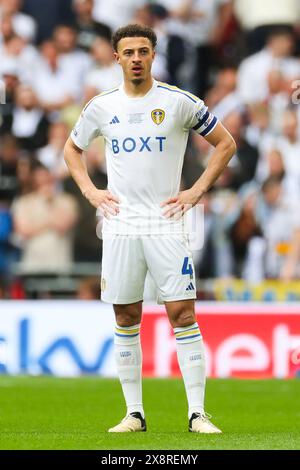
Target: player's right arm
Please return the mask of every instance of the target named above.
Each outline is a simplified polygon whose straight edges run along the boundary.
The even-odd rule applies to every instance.
[[[75,144],[69,136],[64,148],[64,158],[68,167],[72,177],[80,189],[84,197],[96,208],[100,208],[100,209],[106,217],[108,214],[115,215],[120,211],[117,205],[120,201],[117,197],[113,195],[107,190],[103,190],[96,188],[89,176],[85,162],[83,158],[83,151],[78,147]]]
[[[64,147],[64,158],[72,177],[85,197],[95,208],[100,209],[104,216],[115,215],[120,211],[117,205],[120,202],[118,198],[107,190],[103,190],[96,188],[88,174],[87,167],[83,157],[83,151],[88,148],[92,140],[101,134],[97,122],[97,110],[91,101],[84,109]]]

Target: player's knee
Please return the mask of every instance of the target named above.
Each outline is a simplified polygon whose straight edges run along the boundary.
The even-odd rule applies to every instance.
[[[123,327],[128,327],[133,326],[139,323],[139,322],[135,317],[128,315],[124,314],[120,314],[122,315],[116,315],[116,322],[118,326]]]
[[[195,315],[193,310],[183,308],[177,312],[176,318],[175,316],[174,321],[176,323],[176,327],[183,327],[181,328],[187,327],[195,323],[196,321]]]
[[[139,311],[138,310],[134,308],[122,307],[119,306],[114,308],[115,312],[116,322],[120,327],[128,327],[133,326],[139,324],[141,320],[141,316]]]

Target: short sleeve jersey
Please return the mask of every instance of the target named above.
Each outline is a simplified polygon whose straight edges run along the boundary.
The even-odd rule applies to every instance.
[[[71,134],[72,141],[82,150],[86,150],[93,139],[99,136],[104,136],[108,183],[108,189],[120,199],[120,214],[104,220],[103,231],[118,234],[143,234],[178,233],[184,230],[184,220],[175,221],[164,217],[160,206],[161,202],[178,194],[179,190],[184,156],[190,129],[194,130],[203,136],[207,136],[216,126],[217,118],[210,113],[202,100],[190,93],[173,86],[153,80],[153,85],[146,95],[136,98],[128,97],[122,84],[117,88],[103,93],[95,97],[86,105]]]

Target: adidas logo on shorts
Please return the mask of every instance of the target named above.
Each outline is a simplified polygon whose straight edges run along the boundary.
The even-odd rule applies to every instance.
[[[191,282],[187,288],[186,287],[186,291],[195,290],[193,283]]]

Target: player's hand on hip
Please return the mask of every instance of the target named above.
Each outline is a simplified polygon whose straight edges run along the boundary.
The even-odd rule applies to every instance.
[[[111,193],[110,191],[106,190],[100,190],[95,188],[95,189],[88,191],[85,195],[91,204],[100,211],[103,216],[109,218],[110,215],[117,215],[120,209],[119,209],[118,205],[120,202],[119,198]]]
[[[191,189],[180,192],[177,196],[170,198],[167,200],[162,202],[160,205],[163,209],[163,215],[168,218],[172,217],[175,219],[179,219],[185,213],[199,202],[203,194],[196,193],[192,187]]]

